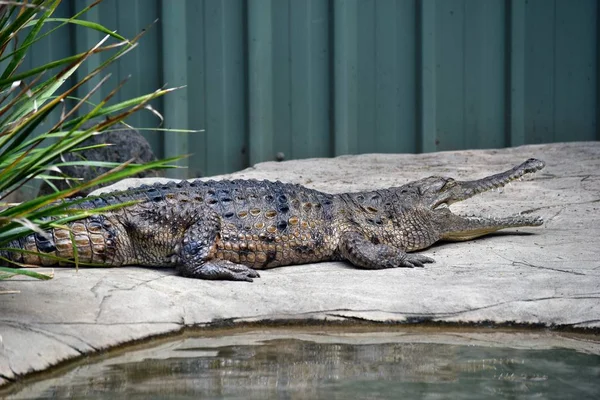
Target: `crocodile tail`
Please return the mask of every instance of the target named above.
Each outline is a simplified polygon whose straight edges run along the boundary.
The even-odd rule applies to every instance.
[[[40,233],[34,233],[13,241],[2,247],[19,249],[27,251],[23,252],[4,250],[0,250],[0,256],[15,263],[45,266],[58,265],[72,265],[66,261],[58,261],[57,258],[85,263],[90,263],[114,266],[120,264],[114,258],[116,251],[116,240],[117,230],[104,216],[98,215],[71,222],[64,228],[52,228]],[[0,259],[0,263],[7,263]]]
[[[3,250],[0,250],[0,265],[12,264],[13,260],[16,263],[20,263],[23,261],[22,257],[22,253],[8,250],[9,249],[21,249],[23,248],[22,244],[20,240],[13,240],[7,244],[2,246]]]
[[[11,260],[10,253],[9,251],[4,250],[0,250],[0,265],[4,266],[6,264]]]
[[[50,266],[58,264],[63,265],[70,264],[66,262],[59,262],[56,257],[72,260],[76,258],[81,262],[92,262],[90,236],[88,232],[77,232],[77,234],[72,236],[72,230],[57,228],[47,230],[45,233],[34,233],[13,241],[2,247],[6,249],[18,249],[26,251],[24,252],[5,250],[0,250],[0,256],[9,261],[20,264],[44,266]],[[6,264],[6,261],[0,259],[0,262]]]
[[[47,257],[40,256],[40,254],[49,253],[48,248],[49,247],[55,248],[52,241],[52,236],[49,232],[47,235],[31,234],[10,242],[7,245],[3,246],[4,250],[0,250],[0,262],[3,264],[11,263],[18,264],[41,265],[52,265],[56,264],[56,261]],[[24,250],[27,252],[22,252],[17,250]]]

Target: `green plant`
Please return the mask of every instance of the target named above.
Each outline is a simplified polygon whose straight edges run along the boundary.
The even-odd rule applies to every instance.
[[[55,201],[74,195],[81,189],[120,179],[150,168],[164,168],[176,158],[140,165],[128,163],[117,165],[103,162],[79,161],[78,165],[114,167],[111,171],[81,185],[9,207],[4,199],[34,179],[60,179],[47,173],[71,163],[60,163],[60,153],[81,151],[89,148],[81,144],[91,136],[107,129],[147,106],[149,102],[173,90],[164,89],[112,105],[107,104],[125,82],[121,82],[97,104],[90,103],[90,97],[108,82],[108,76],[103,76],[93,88],[80,98],[75,97],[76,91],[96,76],[100,77],[107,67],[135,47],[142,35],[127,39],[96,23],[83,19],[84,14],[103,0],[99,0],[84,8],[71,18],[54,18],[53,14],[62,0],[0,1],[0,249],[4,249],[13,240],[32,232],[55,226],[89,215],[90,211],[67,209],[67,203]],[[99,31],[106,35],[100,42],[86,51],[24,71],[18,69],[34,43],[70,23]],[[74,72],[88,59],[101,53],[107,55],[97,68],[73,84],[63,89],[66,82],[75,77]],[[41,123],[48,120],[50,113],[61,111],[59,121],[38,136],[31,135]],[[18,274],[47,278],[27,270],[0,268],[0,280]],[[81,127],[85,122],[96,117],[106,118],[91,126]],[[75,102],[71,109],[65,109],[66,99]],[[83,106],[91,105],[91,110],[85,112]],[[107,211],[109,207],[95,212]]]

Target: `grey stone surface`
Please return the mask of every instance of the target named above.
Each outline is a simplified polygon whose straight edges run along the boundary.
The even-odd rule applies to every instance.
[[[217,320],[248,321],[313,318],[331,320],[360,319],[372,321],[425,321],[517,323],[566,326],[578,328],[600,328],[600,142],[524,146],[510,149],[449,152],[417,155],[388,155],[378,154],[261,164],[228,177],[276,179],[298,183],[329,192],[353,191],[398,185],[433,174],[447,175],[457,178],[477,178],[502,171],[530,157],[546,160],[547,168],[522,182],[516,182],[501,193],[489,192],[452,206],[454,211],[502,216],[524,212],[542,216],[546,221],[542,227],[523,229],[517,234],[499,234],[468,242],[439,244],[422,252],[438,261],[423,269],[359,270],[339,261],[279,268],[261,272],[261,278],[252,283],[203,281],[179,277],[170,269],[121,268],[55,269],[55,279],[44,282],[24,278],[0,282],[0,291],[19,290],[18,294],[0,294],[0,384],[30,372],[42,370],[64,360],[146,337],[177,331],[186,326],[209,324]],[[131,186],[131,182],[120,182],[121,187]]]

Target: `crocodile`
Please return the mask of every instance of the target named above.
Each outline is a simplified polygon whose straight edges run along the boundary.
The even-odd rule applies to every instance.
[[[259,277],[258,270],[281,266],[333,260],[345,260],[359,268],[378,269],[401,267],[421,267],[435,260],[424,255],[412,252],[427,248],[438,241],[461,241],[473,239],[502,229],[542,225],[542,218],[519,215],[501,218],[456,215],[447,206],[495,188],[499,188],[525,175],[543,169],[544,162],[533,158],[507,171],[476,180],[459,181],[448,177],[432,176],[397,187],[352,193],[330,194],[289,183],[252,180],[210,180],[176,181],[165,184],[145,185],[123,191],[106,193],[69,206],[92,211],[92,215],[40,233],[34,233],[11,242],[8,247],[28,252],[0,250],[0,256],[5,262],[49,266],[57,263],[57,258],[104,266],[175,266],[181,275],[194,278],[221,280],[250,281]],[[113,210],[94,213],[93,209],[132,201],[136,203]]]

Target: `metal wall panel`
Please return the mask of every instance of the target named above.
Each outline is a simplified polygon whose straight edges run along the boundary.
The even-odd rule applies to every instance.
[[[335,56],[333,74],[335,93],[333,108],[335,112],[335,126],[334,130],[335,154],[375,152],[413,152],[417,150],[417,105],[415,98],[417,88],[416,77],[416,5],[414,1],[373,0],[369,1],[337,1],[333,3],[334,32],[333,36]]]
[[[438,36],[436,43],[437,101],[435,150],[500,147],[505,144],[505,106],[504,101],[506,84],[503,61],[505,57],[504,4],[503,0],[488,0],[484,1],[470,0],[452,0],[437,3],[435,20]]]
[[[165,117],[164,128],[205,129],[200,134],[145,133],[160,157],[183,153],[194,155],[182,163],[190,169],[169,172],[176,177],[210,175],[237,170],[261,161],[372,152],[414,152],[469,148],[486,148],[554,141],[600,139],[599,5],[594,0],[136,0],[106,0],[87,16],[126,36],[132,36],[159,17],[139,46],[112,69],[114,83],[132,75],[117,99],[133,97],[165,85],[187,87],[152,104]],[[90,47],[101,39],[101,35],[74,27],[61,46],[45,49],[55,56]],[[148,111],[129,120],[134,126],[156,127],[159,120]],[[64,3],[66,13],[81,7],[82,0],[71,0]]]
[[[248,4],[248,87],[249,139],[250,162],[254,163],[265,160],[329,156],[331,152],[329,108],[331,103],[329,84],[330,71],[328,2],[324,0],[295,1],[291,0],[250,0]]]

